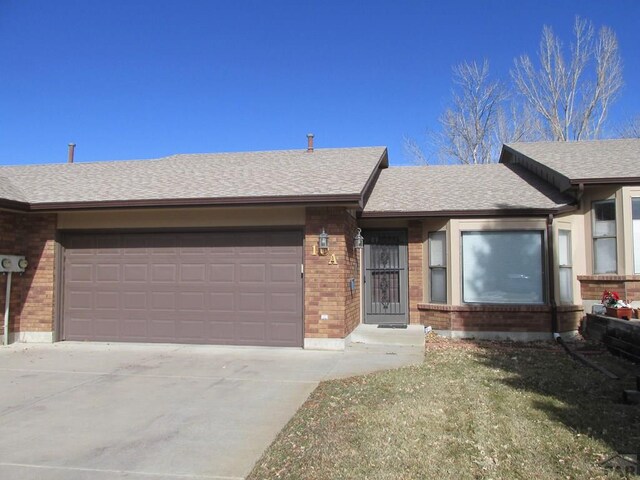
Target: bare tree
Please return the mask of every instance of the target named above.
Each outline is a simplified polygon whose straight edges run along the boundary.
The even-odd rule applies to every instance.
[[[442,130],[439,140],[439,148],[441,155],[449,159],[465,164],[476,164],[489,163],[496,160],[499,144],[494,133],[497,125],[498,112],[501,104],[507,97],[506,89],[500,82],[489,80],[489,62],[485,60],[482,64],[464,62],[453,68],[453,78],[455,86],[451,107],[447,109],[440,118]]]
[[[622,64],[618,49],[618,43],[614,31],[603,26],[595,39],[593,24],[576,16],[574,27],[575,37],[570,49],[571,55],[567,62],[563,53],[562,45],[549,26],[544,26],[539,53],[540,68],[536,69],[528,56],[524,55],[515,60],[515,65],[511,73],[515,86],[524,99],[538,114],[542,120],[540,132],[541,136],[562,141],[598,138],[607,115],[609,107],[622,86]],[[595,67],[590,74],[588,70],[591,66]]]
[[[528,103],[518,104],[511,98],[509,102],[506,102],[498,109],[495,133],[497,144],[517,142],[534,141],[545,139],[541,132],[544,128],[539,117]]]
[[[623,138],[640,138],[640,114],[630,119],[622,125],[617,129],[617,133],[618,137]]]
[[[405,155],[406,156],[411,159],[412,162],[419,165],[426,165],[430,163],[426,155],[424,150],[418,143],[414,138],[405,135],[403,138],[403,147]]]

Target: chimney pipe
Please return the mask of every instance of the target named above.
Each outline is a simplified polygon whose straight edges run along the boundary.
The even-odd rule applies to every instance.
[[[69,143],[68,146],[68,163],[73,163],[74,161],[74,153],[76,144],[74,143]]]
[[[307,152],[313,152],[314,150],[314,143],[313,145],[314,139],[314,135],[313,133],[309,133],[308,135],[307,133],[308,145]]]

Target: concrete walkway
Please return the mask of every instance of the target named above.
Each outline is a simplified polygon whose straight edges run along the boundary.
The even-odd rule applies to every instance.
[[[2,432],[0,436],[0,478],[4,480],[146,479],[241,479],[247,475],[259,457],[320,381],[420,363],[424,360],[422,348],[355,345],[344,352],[325,352],[288,349],[197,346],[65,343],[49,345],[0,347],[0,417]]]

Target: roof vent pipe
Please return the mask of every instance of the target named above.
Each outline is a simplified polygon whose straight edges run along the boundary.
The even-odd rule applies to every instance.
[[[307,135],[308,143],[307,152],[313,152],[314,150],[314,134],[312,133],[308,133]]]
[[[68,146],[68,163],[73,163],[74,161],[74,155],[76,143],[69,143]]]

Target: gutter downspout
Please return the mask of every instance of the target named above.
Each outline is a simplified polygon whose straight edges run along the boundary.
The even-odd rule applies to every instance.
[[[554,247],[553,224],[554,217],[553,214],[549,214],[547,218],[547,233],[548,255],[548,288],[549,302],[551,309],[551,332],[555,335],[558,331],[557,308],[555,294]]]
[[[578,183],[578,189],[576,197],[576,202],[578,210],[582,210],[582,199],[584,195],[584,191],[585,187],[584,188],[584,183],[580,183],[579,185]]]

